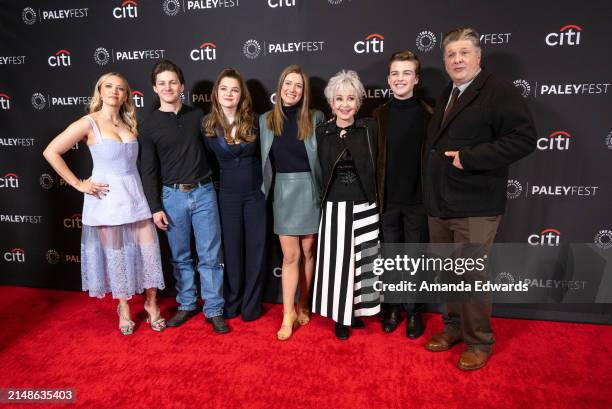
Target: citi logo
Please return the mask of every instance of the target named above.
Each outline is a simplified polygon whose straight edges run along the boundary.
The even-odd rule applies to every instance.
[[[357,54],[370,53],[382,53],[384,50],[384,35],[374,33],[367,36],[364,41],[359,41],[354,44],[354,50]]]
[[[71,216],[63,220],[63,226],[67,228],[74,229],[81,229],[82,227],[82,217],[81,213],[76,213]]]
[[[268,0],[268,6],[272,8],[287,7],[291,7],[296,5],[296,0]]]
[[[138,18],[138,5],[136,1],[130,0],[126,0],[122,2],[121,6],[114,8],[112,12],[114,18],[118,19],[131,18]]]
[[[576,25],[567,25],[560,28],[558,32],[552,32],[547,35],[545,39],[546,44],[551,47],[556,46],[561,46],[566,45],[571,46],[580,45],[580,40],[582,28]]]
[[[23,249],[19,248],[14,248],[9,251],[5,252],[3,256],[5,261],[10,262],[26,263],[25,262],[25,253]]]
[[[0,93],[0,109],[5,110],[9,110],[10,108],[10,96],[4,93]]]
[[[571,136],[568,132],[562,131],[556,131],[545,137],[539,138],[537,141],[537,148],[540,150],[569,150],[570,144]]]
[[[560,242],[560,236],[561,234],[559,230],[550,228],[542,230],[539,234],[533,234],[529,236],[527,241],[530,245],[537,246],[558,246]]]
[[[144,106],[144,95],[141,91],[135,90],[133,91],[132,92],[132,97],[134,104],[137,108],[143,108]]]
[[[48,58],[48,62],[49,66],[54,67],[67,67],[71,65],[71,53],[68,51],[63,49],[58,51],[53,55]]]
[[[204,42],[196,49],[191,50],[190,54],[190,58],[194,61],[211,61],[216,60],[216,45],[211,42]]]
[[[8,173],[1,177],[0,178],[0,188],[12,188],[16,189],[19,188],[19,178],[17,174],[13,173]]]

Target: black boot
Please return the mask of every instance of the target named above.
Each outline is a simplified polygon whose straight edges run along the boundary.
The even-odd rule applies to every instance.
[[[365,324],[362,319],[361,319],[357,317],[353,317],[352,320],[351,324],[351,328],[356,329],[361,329],[365,328]]]
[[[342,340],[347,340],[349,337],[349,327],[344,325],[340,323],[336,323],[335,326],[335,335],[337,339]]]
[[[424,330],[424,325],[421,312],[409,312],[408,315],[406,329],[406,336],[411,339],[415,339],[419,337],[423,334]]]
[[[383,304],[383,310],[382,327],[383,331],[389,333],[394,331],[397,327],[399,323],[401,317],[400,310],[400,306],[397,304]]]

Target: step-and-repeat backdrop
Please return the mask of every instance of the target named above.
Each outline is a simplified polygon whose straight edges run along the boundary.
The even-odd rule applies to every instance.
[[[423,68],[417,94],[431,103],[449,80],[442,65],[441,34],[459,26],[471,26],[480,31],[484,66],[515,85],[532,109],[538,132],[537,151],[511,168],[506,216],[498,236],[498,242],[528,243],[534,246],[562,246],[571,243],[593,243],[602,248],[612,247],[612,186],[610,175],[612,160],[612,62],[609,25],[612,8],[611,1],[535,1],[493,2],[482,0],[423,2],[396,0],[200,0],[0,1],[0,284],[72,289],[80,289],[80,242],[82,196],[58,177],[40,155],[49,141],[83,113],[97,78],[106,71],[119,71],[129,79],[140,119],[157,106],[150,82],[151,66],[160,58],[170,58],[183,68],[186,78],[185,101],[208,111],[212,84],[218,72],[225,67],[237,67],[247,79],[258,114],[270,109],[279,72],[288,64],[299,63],[311,77],[314,106],[330,115],[322,92],[328,78],[342,68],[357,70],[366,86],[366,99],[360,115],[366,115],[391,95],[386,80],[388,56],[394,51],[409,48],[421,57]],[[497,315],[610,323],[612,312],[609,304],[521,305],[496,305]],[[277,300],[280,283],[280,254],[275,237],[271,239],[266,299]],[[79,142],[64,157],[80,177],[88,177],[92,165],[87,146]],[[166,262],[167,282],[172,283],[170,264]]]

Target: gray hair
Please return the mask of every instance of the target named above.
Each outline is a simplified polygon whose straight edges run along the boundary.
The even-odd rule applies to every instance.
[[[324,91],[325,96],[331,107],[333,98],[340,90],[347,89],[355,92],[357,99],[357,110],[361,106],[363,98],[365,94],[365,89],[356,71],[352,70],[341,70],[330,79]]]
[[[449,43],[456,41],[467,40],[471,41],[476,48],[480,48],[480,36],[476,30],[472,28],[468,27],[461,27],[456,29],[445,34],[442,42],[442,46],[443,52]]]

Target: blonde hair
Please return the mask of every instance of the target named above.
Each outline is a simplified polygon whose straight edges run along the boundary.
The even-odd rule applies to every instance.
[[[97,81],[95,85],[93,95],[87,110],[90,114],[101,110],[103,103],[100,94],[100,88],[103,82],[108,78],[112,76],[120,78],[125,84],[127,96],[126,100],[120,108],[119,113],[122,120],[128,127],[130,131],[135,135],[137,135],[137,129],[136,108],[132,98],[132,92],[128,82],[124,76],[116,72],[108,72],[110,73],[103,74]]]
[[[241,93],[240,101],[239,101],[234,122],[236,125],[236,140],[240,141],[251,142],[256,139],[254,131],[254,116],[252,110],[252,102],[250,94],[243,77],[236,69],[228,68],[221,71],[214,84],[211,101],[211,111],[203,125],[204,129],[205,135],[209,137],[216,137],[216,127],[220,125],[223,129],[226,141],[232,142],[231,133],[232,126],[229,125],[218,100],[218,93],[221,80],[225,78],[232,78],[238,81]]]
[[[347,90],[354,91],[357,97],[357,109],[361,108],[362,101],[365,94],[365,89],[356,71],[352,70],[341,70],[330,79],[324,91],[325,96],[330,106],[332,106],[333,98],[339,90]]]
[[[291,73],[295,73],[301,76],[303,81],[303,92],[301,100],[298,103],[299,110],[297,118],[297,124],[298,130],[297,139],[304,140],[310,136],[313,130],[312,119],[312,114],[309,108],[310,98],[310,89],[308,76],[304,72],[298,65],[290,65],[284,69],[279,78],[276,93],[276,99],[274,107],[267,119],[267,125],[268,129],[272,130],[275,136],[281,136],[283,129],[283,121],[285,117],[282,110],[282,103],[281,90],[286,77]]]

